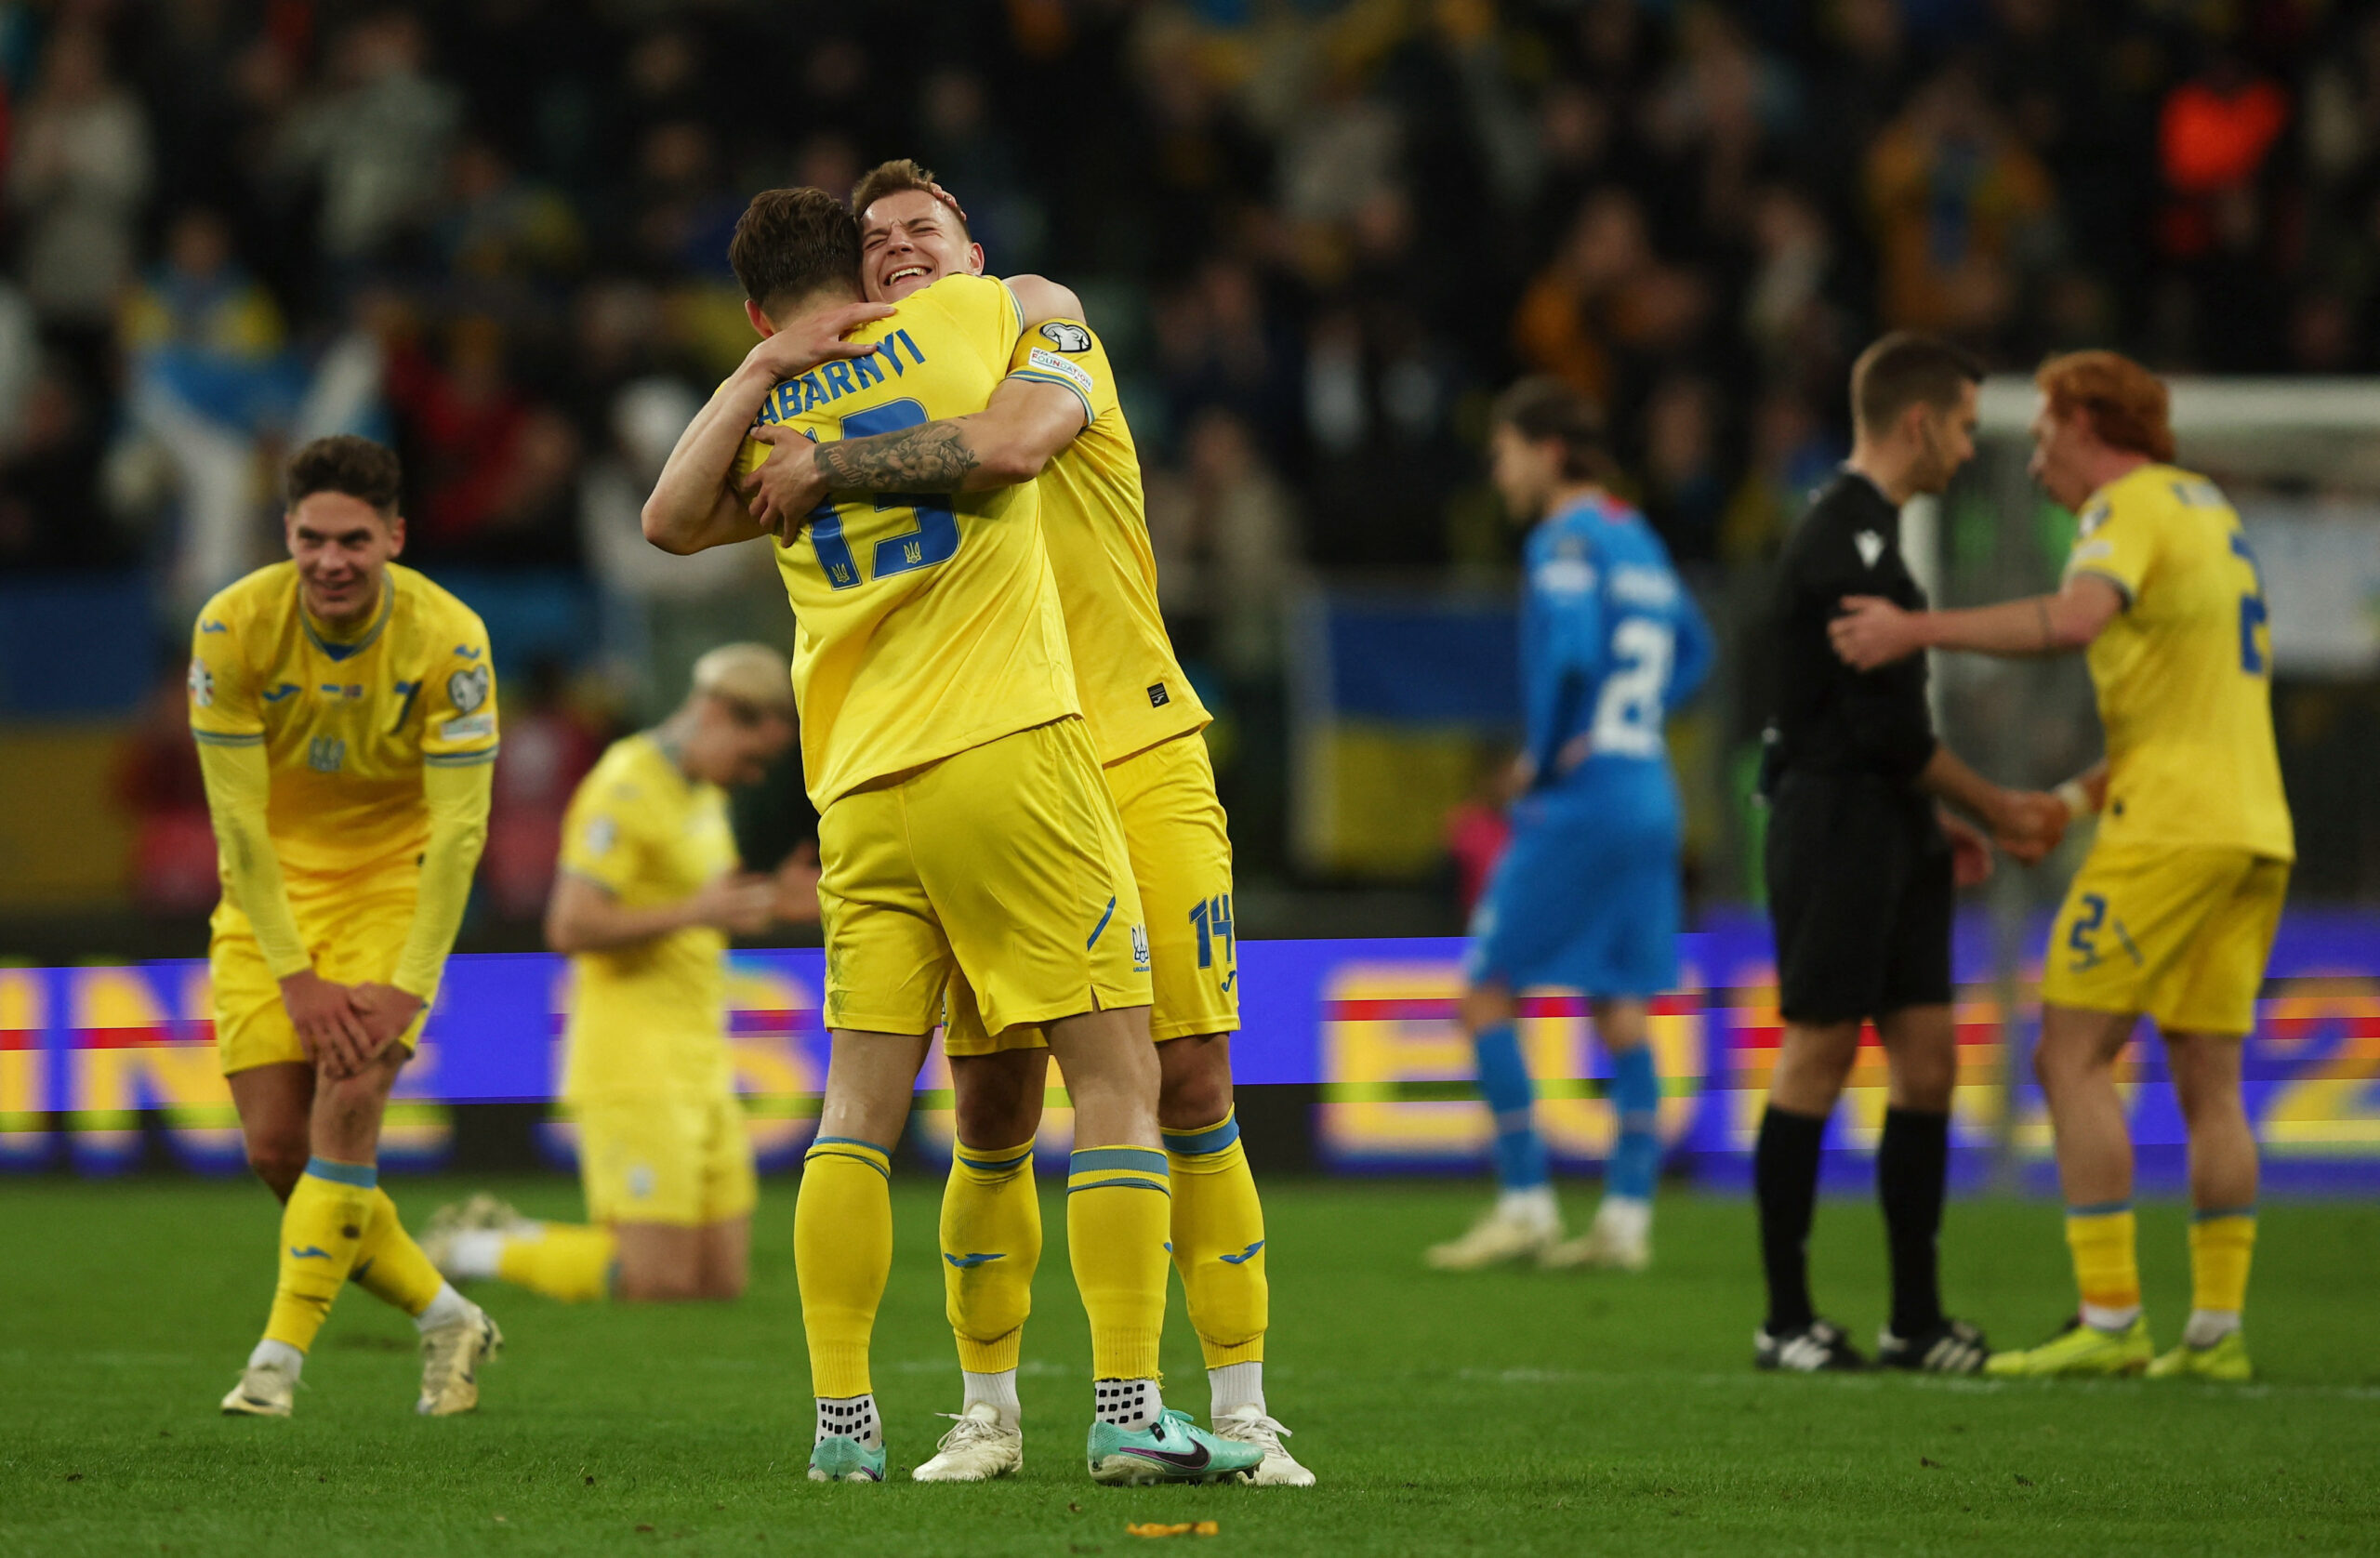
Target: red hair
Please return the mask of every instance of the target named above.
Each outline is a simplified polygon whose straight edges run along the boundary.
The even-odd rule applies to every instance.
[[[2164,463],[2174,460],[2176,445],[2171,426],[2169,395],[2165,384],[2147,368],[2120,354],[2106,350],[2085,350],[2051,357],[2038,370],[2034,383],[2046,398],[2052,415],[2063,421],[2079,410],[2088,410],[2096,434],[2106,444]]]

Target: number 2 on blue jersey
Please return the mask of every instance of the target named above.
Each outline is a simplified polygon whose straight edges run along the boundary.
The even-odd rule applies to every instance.
[[[910,508],[917,521],[916,528],[876,542],[869,578],[881,578],[945,562],[956,553],[960,539],[956,516],[943,495],[875,494],[875,507],[879,510]],[[855,588],[862,580],[847,538],[840,511],[827,507],[811,527],[815,552],[834,588]],[[840,418],[842,438],[862,438],[922,425],[931,420],[918,401],[904,399]]]
[[[1589,738],[1593,753],[1639,758],[1658,757],[1663,750],[1663,695],[1668,686],[1674,652],[1674,630],[1669,624],[1647,617],[1631,616],[1621,621],[1609,641],[1616,667],[1603,680]]]

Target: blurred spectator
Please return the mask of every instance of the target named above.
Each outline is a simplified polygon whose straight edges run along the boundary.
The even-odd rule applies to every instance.
[[[0,463],[0,567],[46,568],[122,564],[123,548],[98,499],[102,446],[101,427],[89,392],[55,354],[45,359],[25,390],[17,432]]]
[[[19,244],[20,271],[28,297],[43,319],[93,329],[105,324],[132,270],[136,228],[152,177],[146,117],[139,102],[110,77],[101,37],[85,25],[61,26],[46,47],[36,86],[17,125],[9,175],[9,195],[25,226]]]
[[[766,548],[750,546],[718,548],[682,558],[663,553],[643,539],[641,512],[668,456],[701,404],[701,397],[676,379],[655,376],[634,380],[622,388],[611,406],[606,442],[582,475],[577,522],[582,551],[605,589],[627,602],[642,603],[659,600],[698,601],[765,574],[772,563]]]
[[[285,423],[301,390],[297,364],[283,352],[284,322],[271,297],[231,255],[230,231],[212,210],[192,209],[177,218],[169,232],[165,261],[126,300],[118,333],[130,372],[132,423],[172,468],[181,509],[169,586],[178,612],[189,612],[258,561],[261,512],[270,500],[271,472],[260,468],[259,436]]]
[[[1184,438],[1184,469],[1152,474],[1147,494],[1152,547],[1157,555],[1161,600],[1170,614],[1177,612],[1204,625],[1210,656],[1235,677],[1266,677],[1278,669],[1283,614],[1301,581],[1290,502],[1279,481],[1266,466],[1245,423],[1228,411],[1210,408],[1195,418]]]
[[[398,346],[386,364],[389,396],[399,416],[415,498],[409,510],[410,540],[423,554],[490,562],[565,565],[575,560],[575,513],[570,502],[577,454],[577,440],[566,419],[522,393],[510,378],[501,329],[490,319],[459,320],[447,333],[445,361],[436,363],[413,341]]]
[[[461,103],[453,86],[425,75],[427,43],[421,20],[409,11],[390,7],[350,25],[335,45],[331,86],[287,125],[283,154],[289,163],[319,178],[322,195],[318,239],[324,252],[337,261],[352,262],[382,257],[403,237],[428,228],[436,208],[449,143],[460,122]]]
[[[605,738],[570,706],[566,668],[549,657],[533,662],[518,692],[508,693],[503,743],[496,764],[483,877],[496,912],[510,918],[535,918],[543,912],[560,848],[562,823],[574,789],[601,754]]]
[[[145,911],[164,915],[195,915],[211,911],[219,894],[216,844],[194,744],[191,738],[185,657],[176,654],[167,658],[119,753],[113,781],[118,801],[134,821],[132,872],[135,902]]]
[[[1866,190],[1881,251],[1880,313],[1888,325],[1946,333],[1980,343],[1991,343],[2017,304],[2024,271],[2049,258],[2053,244],[2049,176],[1993,113],[1969,71],[1953,67],[1930,81],[1872,145],[1866,161]]]

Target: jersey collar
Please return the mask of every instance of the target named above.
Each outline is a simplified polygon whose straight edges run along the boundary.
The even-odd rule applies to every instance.
[[[384,630],[392,614],[396,590],[393,580],[384,574],[379,609],[371,625],[360,637],[351,640],[335,640],[324,637],[303,603],[302,586],[293,581],[293,588],[299,590],[298,615],[307,637],[313,645],[335,662],[340,662],[361,654],[372,646]]]

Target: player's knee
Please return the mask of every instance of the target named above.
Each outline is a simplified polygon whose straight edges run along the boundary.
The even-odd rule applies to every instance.
[[[246,1142],[246,1160],[251,1171],[281,1198],[285,1200],[305,1170],[311,1155],[309,1142],[303,1135],[291,1134],[252,1139]]]
[[[960,1142],[985,1150],[1011,1147],[1031,1139],[1038,1130],[1039,1111],[1037,1101],[1030,1101],[1007,1089],[986,1089],[975,1093],[961,1092],[955,1102],[957,1134]]]
[[[1207,1045],[1177,1063],[1168,1048],[1159,1102],[1159,1122],[1164,1129],[1178,1130],[1194,1129],[1220,1122],[1233,1110],[1234,1099],[1230,1071],[1220,1046]],[[1197,1040],[1180,1040],[1177,1044],[1196,1044]]]

